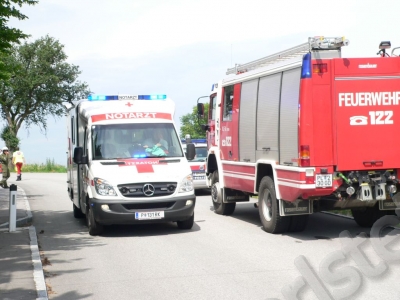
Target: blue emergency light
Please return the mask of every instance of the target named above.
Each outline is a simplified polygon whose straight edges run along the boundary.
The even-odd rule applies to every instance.
[[[207,140],[205,139],[191,139],[191,142],[194,143],[207,143]],[[186,143],[186,139],[181,139],[182,144],[183,143]]]
[[[88,98],[88,100],[93,101],[101,101],[114,100],[118,100],[118,96],[116,95],[112,96],[100,95],[89,95]]]
[[[311,53],[308,53],[303,56],[303,61],[301,71],[301,78],[310,78],[312,77],[311,72]]]
[[[141,100],[162,100],[166,99],[166,95],[138,95],[138,99]]]
[[[133,156],[135,158],[143,158],[147,157],[146,154],[138,154]]]
[[[119,100],[164,100],[168,97],[166,95],[158,94],[154,95],[89,95],[87,99],[90,101],[100,101]]]

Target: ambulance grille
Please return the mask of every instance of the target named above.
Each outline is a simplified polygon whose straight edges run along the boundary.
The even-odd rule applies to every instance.
[[[124,197],[135,198],[141,198],[145,197],[147,198],[164,196],[168,196],[172,195],[175,191],[177,187],[177,182],[145,182],[143,183],[131,183],[118,185],[119,190]]]
[[[152,203],[147,203],[127,204],[123,204],[123,207],[128,210],[137,210],[156,209],[167,209],[172,207],[175,203],[176,202],[156,202]]]

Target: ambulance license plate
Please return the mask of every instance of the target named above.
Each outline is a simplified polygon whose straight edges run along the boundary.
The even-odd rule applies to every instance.
[[[160,219],[164,218],[164,211],[153,211],[151,212],[136,212],[135,215],[135,219],[140,220],[145,220]]]
[[[332,187],[332,174],[316,174],[316,178],[315,183],[317,188],[320,187]]]

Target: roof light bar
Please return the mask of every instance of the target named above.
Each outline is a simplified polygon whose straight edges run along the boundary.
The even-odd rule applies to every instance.
[[[166,95],[139,95],[138,98],[140,100],[162,100],[166,99]]]
[[[119,100],[164,100],[168,97],[167,96],[162,94],[157,94],[153,95],[89,95],[87,99],[90,101],[100,101]]]

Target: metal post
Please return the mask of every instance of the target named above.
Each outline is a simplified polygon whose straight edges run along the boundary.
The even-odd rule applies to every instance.
[[[17,189],[17,185],[11,184],[9,190],[10,190],[9,201],[9,232],[13,232],[16,231],[16,205]]]

